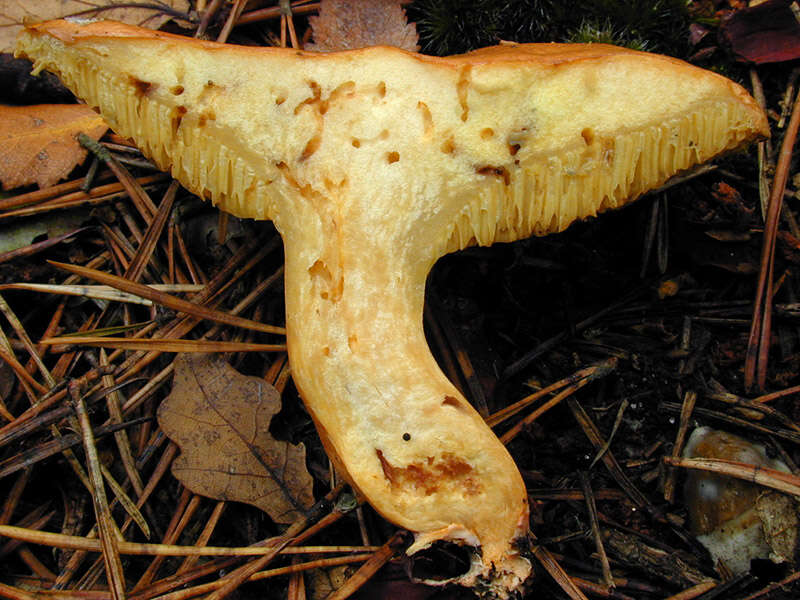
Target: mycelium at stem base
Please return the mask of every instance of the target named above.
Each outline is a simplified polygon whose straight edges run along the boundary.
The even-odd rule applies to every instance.
[[[488,427],[440,372],[426,345],[421,325],[425,277],[440,255],[474,244],[483,245],[562,230],[574,221],[625,204],[671,176],[768,132],[765,116],[741,87],[719,76],[669,58],[600,45],[504,45],[442,60],[383,46],[328,54],[222,45],[110,23],[78,24],[59,21],[28,27],[19,38],[18,53],[55,72],[79,96],[99,111],[119,134],[133,138],[145,154],[192,191],[238,216],[273,220],[285,243],[287,332],[292,375],[334,461],[381,515],[415,533],[412,553],[441,539],[473,548],[471,568],[455,580],[503,598],[519,587],[531,569],[517,547],[528,531],[526,490],[513,461]]]

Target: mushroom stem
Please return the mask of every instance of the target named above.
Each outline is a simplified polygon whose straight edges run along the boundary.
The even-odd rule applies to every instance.
[[[480,575],[487,579],[491,570],[513,588],[527,577],[531,565],[515,550],[515,541],[527,531],[527,497],[525,487],[511,457],[484,421],[440,371],[427,346],[422,326],[425,278],[433,262],[426,252],[401,252],[405,223],[395,223],[395,234],[369,235],[376,227],[357,218],[330,225],[334,230],[310,242],[304,224],[308,217],[280,220],[286,251],[287,340],[293,366],[293,379],[304,398],[326,399],[308,405],[327,448],[351,482],[385,518],[416,533],[412,553],[440,540],[476,547],[471,569],[458,580],[471,585]],[[361,196],[344,200],[340,197],[325,203],[349,208],[365,200]],[[374,268],[376,256],[385,267],[379,271]],[[360,209],[347,212],[363,215],[368,212]]]

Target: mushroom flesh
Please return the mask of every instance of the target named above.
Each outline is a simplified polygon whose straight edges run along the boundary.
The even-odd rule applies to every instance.
[[[532,565],[521,553],[529,529],[526,487],[510,455],[474,409],[442,373],[428,350],[422,327],[425,278],[439,256],[464,248],[561,231],[573,222],[622,205],[683,171],[768,132],[765,116],[744,89],[722,77],[673,59],[604,45],[504,44],[459,56],[435,58],[384,46],[321,54],[285,49],[223,45],[107,22],[84,24],[56,21],[26,27],[19,39],[16,54],[33,59],[36,72],[47,68],[104,117],[117,133],[134,139],[143,152],[195,194],[240,217],[272,220],[284,240],[287,339],[293,378],[336,466],[385,518],[415,533],[411,554],[440,541],[470,548],[471,567],[453,580],[504,598],[528,577]]]

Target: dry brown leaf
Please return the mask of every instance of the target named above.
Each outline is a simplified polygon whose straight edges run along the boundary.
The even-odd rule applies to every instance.
[[[794,563],[796,550],[800,533],[800,516],[798,512],[798,501],[793,497],[769,490],[763,493],[756,499],[756,510],[761,521],[765,539],[771,550],[770,558],[776,563],[785,562]]]
[[[86,155],[86,150],[80,146],[76,138],[77,134],[82,132],[96,140],[104,134],[108,127],[102,118],[85,105],[53,105],[13,106],[0,105],[0,179],[3,189],[10,189],[35,182],[42,188],[49,187],[68,175],[76,165],[82,162]]]
[[[132,6],[135,2],[125,2],[121,0],[5,0],[0,3],[0,52],[11,52],[17,35],[25,21],[38,22],[75,15],[79,15],[83,18],[111,19],[158,30],[170,17],[169,12],[186,14],[189,10],[189,0],[150,0],[138,2],[147,8]]]
[[[217,355],[183,354],[176,359],[172,392],[162,403],[158,412],[158,420],[162,430],[181,448],[182,453],[173,464],[173,474],[188,488],[196,493],[217,499],[250,503],[263,510],[277,523],[291,523],[313,503],[311,478],[305,466],[305,447],[275,440],[269,432],[270,420],[281,408],[279,395],[275,389],[260,378],[240,374]]]
[[[411,51],[419,51],[418,38],[415,25],[408,23],[401,2],[397,0],[361,0],[355,3],[348,0],[322,0],[318,16],[309,18],[312,27],[314,43],[306,45],[306,50],[326,52],[380,45],[394,46]]]

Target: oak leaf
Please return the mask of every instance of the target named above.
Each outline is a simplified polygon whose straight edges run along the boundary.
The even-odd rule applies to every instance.
[[[39,22],[71,16],[78,16],[82,18],[109,19],[158,30],[169,18],[171,14],[186,14],[190,8],[189,0],[150,0],[146,2],[140,2],[141,6],[136,6],[135,2],[119,0],[4,0],[0,5],[0,52],[8,52],[12,51],[16,37],[25,22]]]
[[[419,51],[418,38],[415,25],[408,23],[401,2],[397,0],[361,0],[357,3],[346,0],[322,0],[318,16],[309,19],[313,34],[314,43],[305,46],[306,50],[327,52],[381,45],[395,46],[410,51]]]
[[[96,140],[104,134],[108,127],[102,118],[85,105],[74,105],[47,104],[28,106],[0,106],[0,182],[5,190],[36,182],[42,188],[51,186],[69,174],[75,166],[84,160],[87,151],[77,142],[76,135],[82,132]]]
[[[791,61],[800,58],[800,24],[793,6],[792,0],[768,0],[733,12],[722,21],[720,34],[738,60],[756,64],[760,64]]]
[[[242,375],[216,355],[184,354],[176,358],[172,392],[162,403],[158,412],[158,420],[162,429],[181,449],[182,453],[172,465],[173,474],[189,489],[199,494],[217,499],[249,503],[263,510],[277,523],[289,523],[297,519],[313,502],[311,477],[305,467],[305,447],[276,440],[269,432],[270,420],[281,408],[279,393],[261,378]]]

